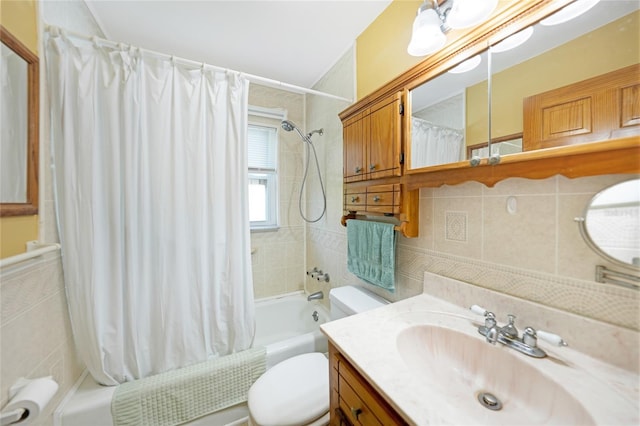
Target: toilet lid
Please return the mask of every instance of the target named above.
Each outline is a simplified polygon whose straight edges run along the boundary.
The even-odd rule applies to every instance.
[[[248,392],[248,402],[249,410],[254,421],[263,426],[292,426],[308,423],[320,417],[329,411],[329,367],[327,357],[321,353],[308,353],[287,359],[271,368],[254,383]]]

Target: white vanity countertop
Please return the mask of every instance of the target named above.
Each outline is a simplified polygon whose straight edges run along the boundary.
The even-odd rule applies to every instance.
[[[465,385],[463,398],[451,398],[438,391],[438,386],[451,386],[458,371],[445,372],[444,376],[452,380],[425,379],[424,372],[420,373],[408,365],[399,351],[396,338],[401,331],[415,325],[434,325],[455,330],[480,341],[492,348],[486,353],[500,355],[496,359],[502,359],[504,354],[490,351],[509,351],[531,371],[540,371],[544,380],[556,382],[578,402],[596,424],[619,425],[640,425],[640,395],[638,374],[608,364],[567,347],[553,347],[541,341],[538,345],[549,354],[546,358],[532,358],[499,344],[492,346],[477,331],[477,326],[482,324],[483,319],[467,310],[427,294],[423,294],[356,315],[323,324],[321,328],[331,341],[409,423],[419,425],[464,424],[539,424],[567,423],[559,413],[566,410],[554,403],[535,411],[534,416],[524,411],[521,418],[510,417],[507,400],[503,411],[492,411],[480,405],[476,399],[475,383],[468,382],[468,398]],[[471,370],[491,376],[501,365],[490,365],[493,359],[485,356]],[[521,380],[527,381],[525,389],[533,389],[539,381],[528,382],[526,374],[522,374]],[[547,399],[562,401],[562,392]],[[553,389],[543,389],[541,393],[557,392]],[[521,378],[516,372],[514,382]],[[456,389],[461,389],[459,380]],[[428,353],[424,361],[428,363]]]

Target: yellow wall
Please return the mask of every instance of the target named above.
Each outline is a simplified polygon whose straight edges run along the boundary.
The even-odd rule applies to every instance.
[[[30,216],[24,216],[8,217],[0,219],[0,233],[1,237],[0,252],[0,258],[3,258],[22,253],[26,251],[26,242],[38,239],[38,215],[32,215]]]
[[[36,0],[0,0],[0,23],[30,49],[36,54],[38,51]]]
[[[492,79],[492,138],[509,135],[522,132],[523,126],[522,99],[526,97],[586,79],[640,62],[640,12],[635,12],[581,37],[534,58],[494,75]],[[467,145],[475,144],[488,141],[486,106],[487,102],[486,90],[486,81],[467,89],[467,116],[468,124],[466,137]]]
[[[357,98],[361,99],[424,59],[411,56],[407,53],[407,47],[411,37],[412,24],[418,8],[422,4],[422,0],[394,0],[362,34],[356,39],[356,58]]]
[[[38,51],[37,18],[36,0],[0,0],[0,23],[30,49],[36,54]],[[0,259],[24,252],[26,248],[26,241],[38,240],[38,216],[24,216],[20,217],[10,217],[0,218]]]

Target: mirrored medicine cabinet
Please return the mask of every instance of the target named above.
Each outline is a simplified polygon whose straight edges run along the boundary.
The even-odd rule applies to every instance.
[[[543,94],[569,86],[569,92],[576,83],[638,65],[638,41],[633,29],[638,26],[640,3],[632,1],[599,2],[583,15],[558,25],[544,25],[544,20],[517,31],[510,36],[492,43],[489,47],[471,56],[467,54],[461,64],[451,60],[452,67],[427,81],[409,84],[407,95],[410,123],[405,126],[406,154],[405,172],[411,174],[458,163],[476,165],[494,154],[497,162],[509,155],[572,143],[552,135],[546,145],[539,145],[540,135],[531,136],[531,129],[541,123],[528,124],[526,106]],[[633,129],[627,132],[593,131],[599,123],[582,123],[583,117],[576,117],[574,123],[569,123],[561,136],[586,134],[578,143],[599,141],[638,134],[639,119],[631,117],[629,123]],[[574,103],[544,109],[544,114],[568,115],[568,121],[577,115],[571,110],[591,107]],[[520,45],[506,50],[506,44],[519,41]],[[472,69],[465,72],[459,72],[465,65]],[[544,129],[540,132],[553,132],[554,129]]]
[[[0,25],[1,53],[0,98],[1,106],[0,171],[0,216],[17,216],[38,214],[38,134],[39,82],[38,57],[4,27]]]

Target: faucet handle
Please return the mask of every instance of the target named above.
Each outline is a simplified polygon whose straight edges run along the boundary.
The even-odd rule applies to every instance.
[[[489,329],[493,327],[497,324],[494,313],[487,310],[475,304],[470,307],[470,310],[477,315],[481,315],[485,317],[485,329]]]
[[[558,346],[568,346],[568,345],[559,335],[552,333],[540,330],[539,329],[536,333],[538,338],[539,338],[553,345]]]
[[[524,330],[523,337],[523,343],[531,347],[537,347],[537,337],[553,345],[558,346],[569,346],[559,335],[548,332],[541,330],[537,331],[530,327],[528,327]]]
[[[485,309],[479,306],[474,304],[469,309],[474,313],[478,315],[485,316],[488,311]]]

